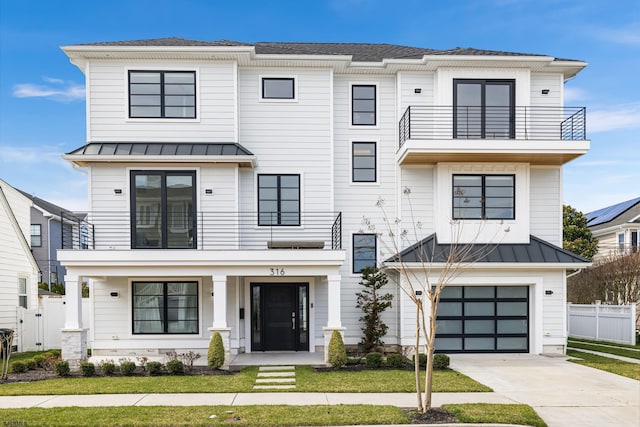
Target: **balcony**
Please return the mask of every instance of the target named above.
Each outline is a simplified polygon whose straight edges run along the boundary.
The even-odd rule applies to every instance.
[[[587,152],[589,148],[589,142],[586,138],[586,109],[582,107],[553,107],[541,106],[519,107],[465,107],[439,106],[408,106],[399,123],[399,149],[397,153],[397,159],[400,164],[433,164],[439,162],[520,162],[544,165],[561,165]]]
[[[258,225],[258,212],[197,212],[193,218],[156,218],[151,222],[140,224],[132,230],[130,212],[106,211],[94,212],[81,216],[63,215],[62,249],[77,250],[124,250],[149,249],[180,250],[188,249],[197,250],[260,250],[297,249],[338,250],[342,249],[342,213],[324,212],[302,212],[296,219],[296,225]],[[265,214],[261,213],[261,222],[265,224]]]

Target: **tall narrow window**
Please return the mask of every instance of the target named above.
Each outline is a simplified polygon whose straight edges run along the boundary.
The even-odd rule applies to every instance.
[[[620,233],[619,235],[618,233],[618,248],[619,252],[623,252],[625,249],[625,235],[624,233]]]
[[[31,224],[30,228],[31,240],[31,246],[34,247],[41,247],[42,245],[41,224]]]
[[[376,182],[376,142],[352,142],[352,182]]]
[[[463,139],[515,139],[515,109],[514,105],[515,91],[515,80],[478,80],[454,79],[454,138]]]
[[[453,219],[515,219],[515,176],[511,175],[454,175],[452,192],[453,202]]]
[[[300,175],[277,175],[263,174],[258,176],[258,224],[262,226],[274,225],[285,226],[296,226],[300,225]]]
[[[295,78],[262,78],[262,99],[295,99]]]
[[[638,230],[633,230],[635,231],[631,231],[631,251],[635,253],[640,251],[640,243],[638,238],[640,233]]]
[[[376,126],[376,85],[352,85],[352,125],[365,125]]]
[[[198,334],[198,282],[133,282],[133,334]]]
[[[24,308],[26,309],[28,308],[27,287],[27,278],[23,277],[19,277],[18,280],[18,302],[19,306]]]
[[[191,71],[129,71],[129,117],[134,118],[196,118],[196,97],[195,72]]]
[[[197,248],[196,222],[195,172],[153,171],[132,171],[132,177],[131,181],[132,191],[131,209],[132,213],[132,248]]]
[[[353,273],[361,273],[364,268],[369,266],[374,267],[376,266],[376,234],[353,234]]]

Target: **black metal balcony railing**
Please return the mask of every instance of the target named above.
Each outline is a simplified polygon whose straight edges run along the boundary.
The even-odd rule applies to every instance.
[[[92,249],[113,249],[118,250],[141,249],[185,249],[218,250],[281,249],[314,249],[337,250],[342,249],[342,213],[324,212],[303,212],[287,225],[258,225],[258,212],[198,212],[192,220],[183,216],[172,218],[170,216],[144,217],[144,224],[139,224],[132,228],[131,214],[127,212],[110,211],[88,212],[85,217],[63,215],[62,248],[75,250]],[[265,216],[263,212],[260,216],[265,223]]]
[[[399,143],[401,147],[406,140],[427,140],[476,139],[551,140],[586,140],[586,107],[523,106],[519,107],[462,107],[442,106],[408,106],[399,123]]]

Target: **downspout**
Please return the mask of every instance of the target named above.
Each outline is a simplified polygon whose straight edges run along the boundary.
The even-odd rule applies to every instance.
[[[52,218],[52,216],[48,214],[47,219],[47,248],[48,252],[47,265],[48,276],[47,280],[49,289],[50,292],[52,290],[51,277],[51,243],[52,245],[51,238],[51,230],[50,226]]]

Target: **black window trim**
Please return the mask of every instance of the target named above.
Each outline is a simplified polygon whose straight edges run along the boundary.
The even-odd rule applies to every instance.
[[[131,292],[131,308],[132,312],[131,323],[131,330],[133,335],[198,335],[200,332],[200,323],[201,319],[200,306],[200,282],[196,280],[156,280],[135,280],[130,282]],[[152,333],[146,332],[135,332],[135,297],[134,288],[136,283],[163,283],[163,291],[164,307],[163,312],[164,316],[163,327],[163,332],[156,332]],[[167,291],[169,283],[196,283],[196,310],[197,314],[196,327],[196,332],[184,332],[174,333],[168,332],[168,327],[169,321],[168,316]]]
[[[351,183],[362,183],[369,184],[378,182],[378,156],[377,152],[378,146],[377,141],[351,141]],[[372,168],[356,168],[355,165],[355,144],[373,144],[373,162],[374,180],[356,180],[355,175],[355,170],[369,170]],[[364,156],[358,156],[361,157],[366,157]]]
[[[377,235],[374,233],[352,233],[352,274],[361,274],[362,270],[356,272],[355,264],[356,258],[355,253],[356,255],[356,247],[355,242],[356,236],[373,236],[373,248],[374,252],[373,267],[377,267]]]
[[[256,179],[257,187],[257,222],[259,227],[297,227],[301,226],[301,188],[302,184],[301,179],[301,174],[289,173],[278,174],[270,173],[266,173],[264,174],[258,174]],[[297,194],[298,205],[297,218],[298,220],[296,224],[283,224],[281,215],[283,211],[281,209],[281,186],[280,182],[282,176],[296,176],[298,179],[298,196]],[[277,177],[277,219],[275,223],[261,223],[260,200],[260,191],[262,187],[260,185],[260,176],[273,176]],[[285,213],[291,213],[289,212],[284,212]]]
[[[361,126],[378,127],[378,85],[374,83],[352,83],[350,91],[351,101],[351,126]],[[367,111],[355,110],[354,105],[354,101],[358,99],[370,99],[368,98],[355,98],[354,93],[354,89],[357,87],[372,87],[374,91],[373,95],[374,107],[373,113],[374,113],[373,123],[355,123],[355,112],[370,112],[372,111]]]
[[[458,83],[475,83],[482,84],[481,91],[481,104],[480,108],[482,113],[481,118],[481,135],[480,139],[486,139],[486,99],[485,92],[487,83],[508,85],[510,88],[510,103],[509,107],[510,116],[509,139],[515,139],[515,125],[516,81],[515,79],[484,79],[462,78],[454,78],[453,83],[453,138],[457,139],[458,126],[457,101]]]
[[[296,77],[280,76],[260,76],[261,96],[261,100],[268,101],[296,101],[297,99]],[[265,81],[291,81],[292,91],[292,97],[269,97],[265,96]]]
[[[469,174],[453,174],[451,179],[452,187],[451,202],[452,200],[452,210],[451,212],[453,220],[478,221],[487,220],[516,220],[516,174],[502,174],[480,173],[479,174],[471,173]],[[513,183],[512,194],[513,206],[512,210],[514,214],[509,218],[490,218],[486,217],[485,191],[486,187],[485,180],[486,177],[513,177]],[[457,176],[462,176],[481,177],[481,204],[482,202],[481,211],[481,218],[468,218],[456,217],[455,212],[456,207],[455,204],[455,195],[456,187],[454,178]]]
[[[127,74],[128,78],[128,119],[154,120],[158,119],[169,120],[193,120],[198,118],[198,99],[197,76],[195,70],[158,70],[154,69],[150,70],[140,69],[130,69]],[[188,73],[193,74],[194,102],[193,106],[194,112],[192,117],[187,117],[165,116],[165,108],[166,107],[164,98],[165,94],[165,90],[164,75],[172,73]],[[160,106],[160,116],[132,116],[131,109],[132,105],[131,98],[131,73],[159,73],[160,77]]]

